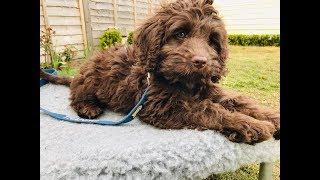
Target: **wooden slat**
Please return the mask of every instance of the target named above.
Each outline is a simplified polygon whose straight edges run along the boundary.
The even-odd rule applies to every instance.
[[[271,19],[264,19],[259,21],[255,20],[230,20],[226,19],[225,22],[225,24],[228,24],[233,26],[234,25],[245,25],[243,26],[251,25],[255,25],[260,26],[258,25],[268,26],[279,25],[281,24],[277,21],[279,20]]]
[[[92,29],[93,31],[98,30],[106,30],[107,28],[114,27],[114,23],[92,23]]]
[[[112,0],[91,0],[89,1],[96,2],[103,2],[112,3],[114,1]]]
[[[144,1],[136,0],[136,3],[137,7],[142,7],[146,6],[147,8],[148,4],[148,1],[146,0]]]
[[[255,30],[261,30],[265,29],[266,30],[278,29],[281,27],[277,26],[270,27],[260,26],[244,26],[246,27],[242,26],[234,26],[230,27],[226,26],[227,30],[246,30],[250,31],[250,29]]]
[[[80,17],[50,17],[50,24],[53,25],[64,25],[68,26],[69,25],[81,25]]]
[[[137,19],[137,21],[141,21],[145,20],[147,15],[145,14],[138,14]]]
[[[114,9],[114,5],[112,3],[100,2],[94,2],[90,1],[89,4],[90,9],[94,9],[98,10],[103,9],[101,10],[110,9]]]
[[[94,39],[93,42],[94,48],[97,48],[99,45],[99,40],[98,39]]]
[[[134,24],[134,28],[138,27],[137,26],[137,20],[136,7],[136,0],[132,0],[133,2],[133,10]]]
[[[40,3],[40,15],[43,16],[42,3]]]
[[[104,31],[105,30],[96,30],[92,31],[92,34],[94,39],[97,39],[101,36]]]
[[[89,6],[89,1],[87,0],[83,0],[84,17],[86,26],[86,32],[87,40],[89,48],[91,48],[93,45],[92,28],[91,15],[91,14]]]
[[[253,29],[240,29],[242,30],[238,29],[238,30],[233,29],[232,31],[232,29],[227,31],[229,34],[279,34],[280,32],[280,30],[278,29],[257,29],[259,30]]]
[[[278,29],[278,32],[280,32],[280,1],[274,0],[261,0],[257,1],[253,0],[236,0],[230,1],[220,0],[216,0],[215,3],[217,10],[219,10],[221,15],[228,26],[227,29],[232,32],[237,31],[246,34],[246,33],[251,34],[251,30],[253,31],[257,31],[261,32],[264,27],[265,33],[274,32],[274,30],[269,29]],[[245,14],[243,10],[243,9],[245,9]],[[238,30],[232,30],[236,28]],[[256,24],[255,26],[252,24]]]
[[[45,27],[44,31],[46,31],[46,30],[49,26],[48,17],[46,11],[46,4],[45,0],[41,0],[40,3],[42,5],[43,19],[44,27]],[[46,59],[47,59],[47,61],[51,62],[51,59],[49,55],[46,54],[42,56],[44,57],[43,60]],[[50,39],[52,39],[51,37]]]
[[[238,6],[250,4],[255,4],[256,6],[257,2],[256,0],[234,0],[230,1],[226,0],[215,0],[213,5],[220,5],[228,7],[229,6]],[[275,2],[279,4],[280,4],[280,1],[274,0],[259,0],[258,3],[261,4],[271,4],[269,3],[275,4]]]
[[[45,25],[44,18],[44,16],[40,16],[40,25]]]
[[[70,7],[79,8],[78,4],[76,0],[46,0],[47,6],[56,7]]]
[[[131,6],[132,4],[132,0],[117,0],[117,4],[119,5],[126,6]]]
[[[91,22],[94,23],[108,23],[113,24],[114,23],[114,19],[111,17],[104,17],[92,16],[91,18]]]
[[[120,24],[132,25],[133,27],[134,21],[133,19],[122,18],[118,18],[118,23],[117,21],[118,26]]]
[[[83,38],[83,41],[85,49],[86,49],[88,45],[86,31],[86,25],[85,21],[84,12],[83,8],[84,8],[83,4],[83,0],[79,0],[79,4],[80,16],[81,25]]]
[[[45,27],[48,28],[49,26],[48,18],[46,10],[46,5],[45,0],[41,0],[43,14]]]
[[[54,25],[53,27],[52,25],[53,31],[54,29],[56,33],[55,35],[82,35],[81,25],[69,26],[62,25],[58,26]]]
[[[114,11],[113,17],[114,15],[114,26],[116,27],[117,26],[117,22],[118,18],[117,13],[118,9],[117,8],[117,1],[115,0],[113,0],[113,11],[114,9],[113,13]]]
[[[78,51],[84,51],[84,45],[82,44],[70,44],[67,46],[71,47],[71,46],[75,48],[77,52]],[[61,52],[66,49],[65,45],[61,45],[59,46],[55,46],[55,50],[58,52]]]
[[[258,14],[267,16],[272,15],[272,16],[276,15],[279,16],[280,14],[281,13],[275,10],[277,9],[263,9],[265,10],[258,8],[254,8],[256,9],[250,9],[246,10],[246,13],[243,13],[243,9],[241,10],[242,9],[237,10],[235,9],[225,10],[219,11],[219,14],[227,16],[232,15],[251,16],[250,15],[254,14]]]
[[[134,19],[132,11],[126,11],[122,12],[118,11],[118,18],[122,18],[135,20]]]
[[[60,16],[71,17],[75,17],[80,16],[79,11],[79,9],[77,8],[60,7],[59,7],[47,7],[47,15],[50,16]]]
[[[118,27],[122,35],[127,36],[129,32],[133,31],[134,29],[133,23],[132,25],[124,24],[118,24]]]
[[[83,36],[81,35],[70,35],[66,36],[54,36],[52,37],[52,41],[55,45],[56,46],[66,45],[71,44],[79,44],[83,43]]]
[[[90,15],[93,16],[97,16],[112,17],[113,19],[113,10],[101,9],[97,10],[93,9],[90,9]]]
[[[147,4],[148,3],[147,0],[137,0],[137,3],[142,3]]]
[[[132,11],[132,6],[126,5],[127,6],[121,5],[116,6],[118,7],[117,11],[121,11],[130,12]]]

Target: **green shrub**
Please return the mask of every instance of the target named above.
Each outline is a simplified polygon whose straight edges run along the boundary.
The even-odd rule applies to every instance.
[[[127,43],[131,45],[133,42],[133,32],[130,32],[128,35],[127,39]]]
[[[231,34],[233,35],[228,35],[229,44],[231,45],[248,46],[280,46],[280,35],[278,34],[274,34],[254,35],[235,34]]]
[[[114,28],[108,28],[99,38],[99,45],[101,49],[105,49],[111,46],[112,45],[116,45],[114,44],[118,43],[122,42],[122,37],[121,32]]]

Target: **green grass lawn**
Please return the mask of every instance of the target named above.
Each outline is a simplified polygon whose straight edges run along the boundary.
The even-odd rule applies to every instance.
[[[279,110],[280,78],[280,47],[266,47],[244,46],[230,46],[230,57],[227,64],[229,71],[228,75],[220,82],[224,87],[249,96],[261,103],[262,105],[270,107],[278,111]],[[258,177],[259,164],[255,164],[242,167],[234,172],[228,172],[221,174],[209,176],[208,180],[256,180]],[[66,71],[59,72],[61,74],[68,75],[72,75],[76,73],[81,61],[76,61],[71,64],[76,68]],[[280,163],[279,161],[275,163],[273,171],[274,180],[280,180]]]

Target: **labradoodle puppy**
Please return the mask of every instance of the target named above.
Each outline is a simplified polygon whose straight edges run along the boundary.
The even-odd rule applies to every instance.
[[[132,46],[118,45],[101,52],[90,59],[81,69],[78,75],[73,78],[54,76],[41,72],[41,77],[58,84],[69,85],[71,90],[71,105],[81,118],[97,118],[106,108],[116,112],[126,113],[132,109],[139,100],[147,86],[147,73],[151,75],[147,101],[138,115],[140,120],[156,127],[166,129],[177,129],[188,128],[202,130],[206,129],[219,131],[232,141],[252,144],[266,140],[273,137],[280,139],[280,117],[278,113],[260,107],[247,98],[227,93],[219,87],[217,83],[226,72],[225,64],[228,56],[227,39],[227,34],[223,23],[217,12],[212,5],[212,0],[178,0],[162,6],[153,16],[148,19],[135,31],[134,42]]]

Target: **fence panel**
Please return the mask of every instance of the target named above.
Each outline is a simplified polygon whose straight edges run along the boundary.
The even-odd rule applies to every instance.
[[[77,58],[82,58],[87,45],[96,48],[98,44],[98,37],[108,28],[115,27],[119,29],[124,37],[136,28],[147,18],[148,14],[153,13],[161,4],[163,0],[40,0],[40,30],[44,30],[45,26],[51,26],[56,32],[52,39],[53,43],[57,50],[62,50],[65,45],[73,45],[79,50]],[[280,34],[280,6],[278,0],[235,0],[231,1],[227,0],[215,0],[214,6],[218,9],[226,24],[227,31],[231,34],[236,33],[251,34],[271,33]],[[44,53],[42,50],[39,58],[44,59]]]
[[[82,19],[83,18],[80,11],[79,0],[41,0],[44,4],[44,6],[39,8],[43,15],[43,19],[47,18],[47,26],[51,26],[55,33],[52,37],[52,41],[55,49],[57,52],[61,52],[65,46],[70,45],[68,46],[73,46],[78,49],[75,59],[82,58],[84,57],[84,50],[86,45],[86,41],[84,29],[85,25]],[[42,17],[40,14],[40,28],[43,28],[42,21]],[[46,14],[43,13],[45,10]]]

